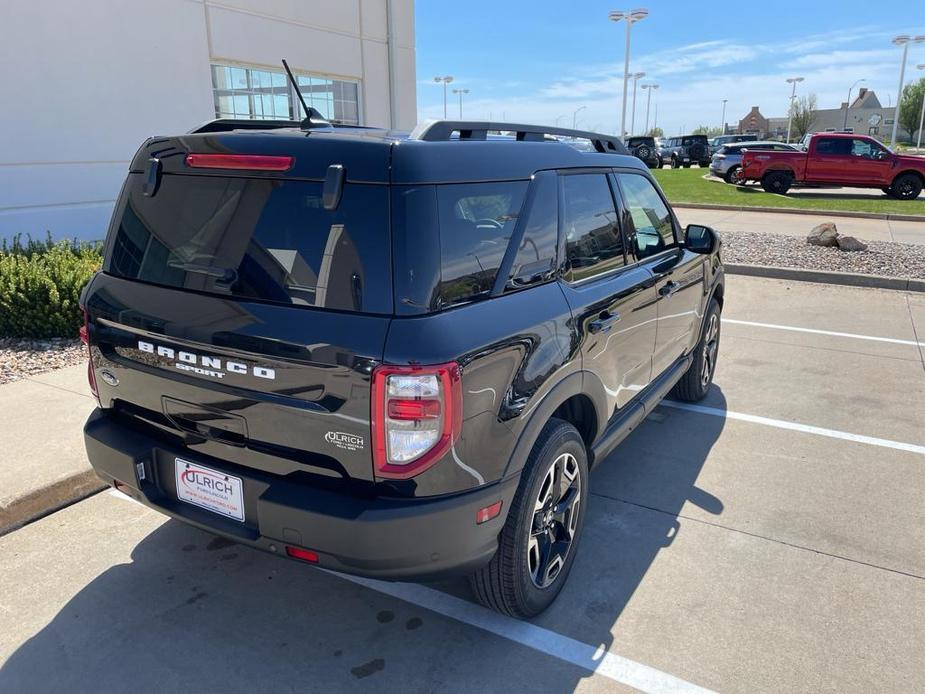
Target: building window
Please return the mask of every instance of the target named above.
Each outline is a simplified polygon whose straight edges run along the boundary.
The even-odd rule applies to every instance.
[[[222,65],[212,65],[213,92],[216,116],[220,118],[255,119],[280,119],[287,120],[304,117],[303,109],[283,70],[270,70]],[[358,82],[301,74],[297,74],[296,79],[307,104],[317,110],[327,119],[342,123],[355,125],[359,124]]]

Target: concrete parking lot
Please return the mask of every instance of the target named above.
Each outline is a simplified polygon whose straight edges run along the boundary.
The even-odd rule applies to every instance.
[[[712,394],[698,406],[666,402],[594,473],[586,533],[570,581],[553,607],[530,625],[495,615],[473,604],[463,580],[425,586],[352,580],[236,546],[162,517],[113,492],[103,492],[0,538],[0,692],[238,691],[621,691],[915,691],[925,690],[925,425],[925,295],[732,276],[728,282],[719,365]]]

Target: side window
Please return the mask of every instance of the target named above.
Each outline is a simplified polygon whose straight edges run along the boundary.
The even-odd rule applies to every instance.
[[[450,184],[437,186],[437,203],[440,233],[441,259],[441,279],[439,292],[442,304],[447,305],[472,299],[491,290],[525,197],[527,181],[463,184]]]
[[[674,236],[672,217],[667,206],[651,182],[642,175],[620,172],[617,176],[621,187],[625,205],[633,224],[633,245],[637,258],[642,259],[677,245]]]
[[[558,196],[557,191],[558,177],[554,171],[537,173],[534,184],[535,189],[527,216],[523,235],[511,269],[510,286],[517,288],[545,280],[555,268],[558,239]]]
[[[851,141],[844,138],[824,138],[819,139],[816,145],[815,153],[825,155],[846,155],[850,153]]]
[[[868,159],[876,158],[879,154],[883,150],[874,143],[868,140],[854,139],[852,141],[851,155],[857,157]]]
[[[561,176],[564,206],[563,218],[568,264],[567,275],[570,281],[577,281],[598,275],[625,265],[625,259],[622,235],[617,225],[617,216],[610,187],[605,174],[577,174]]]

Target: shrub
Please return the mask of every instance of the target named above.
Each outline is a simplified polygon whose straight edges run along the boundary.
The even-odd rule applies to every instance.
[[[78,304],[80,291],[101,264],[101,245],[71,241],[52,242],[50,234],[45,241],[36,241],[30,238],[24,245],[18,235],[10,245],[4,241],[0,247],[0,337],[27,337],[31,338],[76,337],[83,319]]]

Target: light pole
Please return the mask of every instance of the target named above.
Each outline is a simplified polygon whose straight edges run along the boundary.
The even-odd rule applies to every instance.
[[[462,102],[463,104],[463,95],[469,93],[470,89],[452,89],[453,93],[458,95],[459,101],[459,117],[461,121],[463,117]]]
[[[451,76],[444,76],[442,77],[438,76],[434,78],[434,83],[443,83],[444,109],[444,120],[448,119],[447,118],[447,85],[452,82],[454,78]]]
[[[721,134],[725,135],[725,120],[726,106],[728,99],[723,99],[722,101],[723,107],[722,107],[721,130]]]
[[[925,42],[925,35],[911,37],[907,35],[896,36],[892,41],[893,45],[903,46],[903,51],[899,82],[899,86],[897,94],[897,102],[894,113],[893,125],[890,144],[891,148],[895,146],[897,131],[897,127],[899,122],[904,78],[904,75],[909,43],[921,43]]]
[[[564,113],[563,115],[560,115],[555,118],[555,127],[559,127],[559,124],[560,120],[566,117]]]
[[[922,107],[920,115],[920,121],[917,140],[917,144],[916,148],[918,153],[920,153],[922,136],[923,125],[925,125],[925,91],[923,91],[923,98]],[[918,70],[925,70],[925,63],[916,65]]]
[[[638,72],[631,75],[631,76],[634,81],[633,86],[633,99],[630,134],[635,134],[635,121],[636,99],[638,81],[647,74],[644,72]]]
[[[573,130],[577,128],[577,114],[581,111],[587,107],[583,105],[582,105],[573,112],[573,119],[572,128]]]
[[[786,143],[789,143],[791,135],[792,115],[793,115],[796,84],[799,82],[804,81],[805,78],[801,77],[795,77],[793,78],[787,78],[785,82],[792,84],[792,92],[790,98],[790,105],[788,111],[788,126]]]
[[[844,121],[843,130],[847,130],[847,126],[848,112],[850,108],[850,100],[851,92],[855,86],[862,82],[867,81],[863,78],[853,83],[849,89],[848,94],[848,99],[846,102],[845,114]]]
[[[651,83],[641,85],[641,89],[647,90],[647,100],[644,135],[648,135],[649,131],[649,116],[651,101],[652,91],[659,88],[658,84]]]
[[[643,8],[640,8],[629,11],[610,11],[609,18],[613,22],[626,21],[626,35],[624,69],[623,78],[623,91],[621,125],[621,139],[626,136],[625,122],[626,118],[627,101],[628,81],[630,76],[629,72],[630,56],[630,33],[632,24],[645,18],[648,14],[648,10]]]

